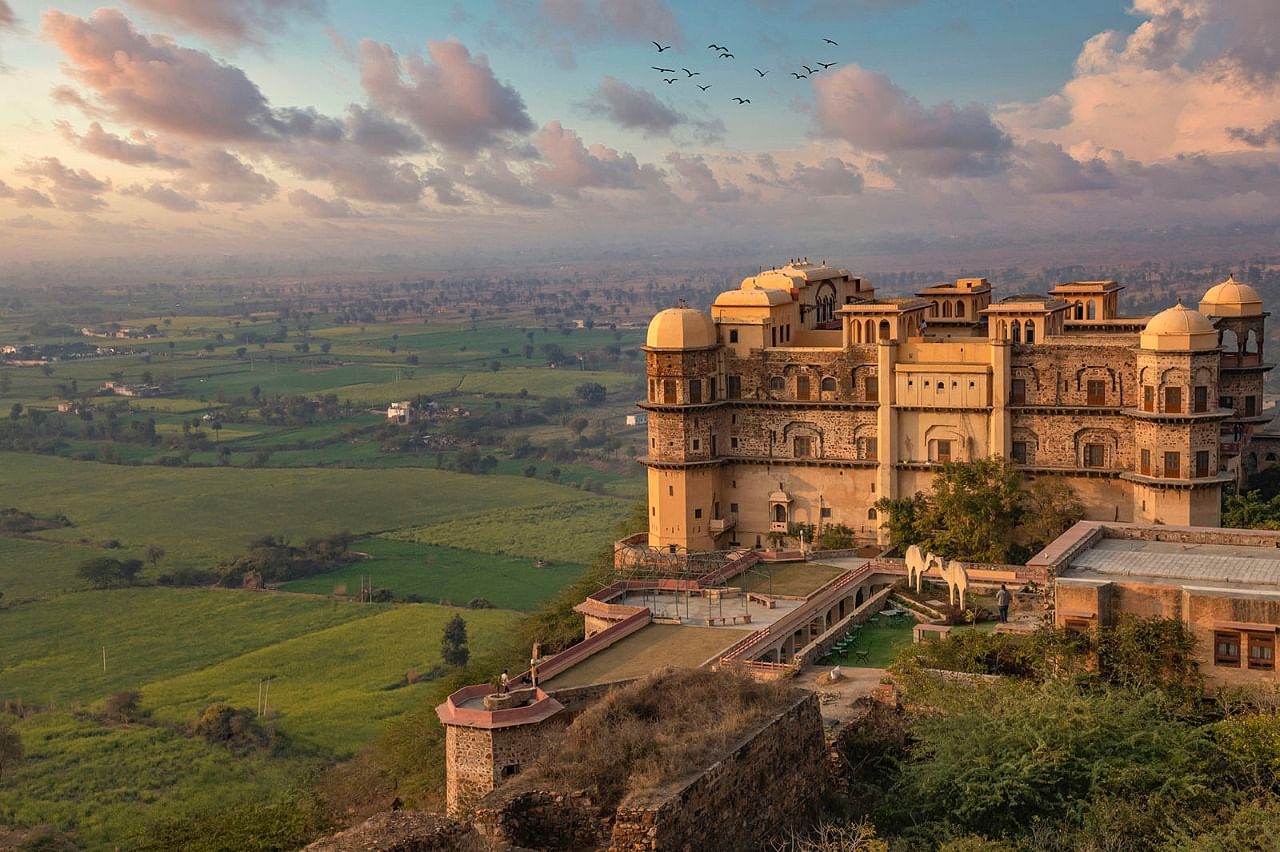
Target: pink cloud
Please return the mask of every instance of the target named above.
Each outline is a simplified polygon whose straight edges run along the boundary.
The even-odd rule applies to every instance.
[[[884,75],[852,64],[813,81],[817,102],[815,118],[818,131],[825,136],[841,138],[859,150],[883,155],[901,169],[931,177],[983,176],[1004,170],[1012,143],[1008,135],[993,120],[985,108],[975,104],[960,107],[948,102],[926,107]]]
[[[161,152],[155,140],[140,131],[133,134],[133,139],[127,139],[104,130],[99,121],[92,122],[84,135],[78,134],[67,121],[54,121],[55,126],[66,139],[81,149],[96,156],[130,165],[151,165],[169,168],[184,168],[190,165],[189,161]]]
[[[131,5],[163,18],[184,29],[230,43],[254,42],[261,43],[265,37],[285,27],[294,16],[316,17],[322,13],[324,6],[323,0],[127,0]]]
[[[521,97],[514,88],[497,80],[483,56],[473,57],[464,45],[456,41],[432,41],[427,44],[428,60],[414,55],[401,60],[390,46],[364,39],[360,45],[360,67],[363,85],[373,103],[389,113],[405,118],[430,139],[456,153],[471,155],[497,144],[510,134],[525,134],[535,129]]]
[[[123,195],[141,198],[172,212],[193,212],[200,211],[201,207],[198,201],[172,188],[153,181],[145,188],[137,183],[120,189]]]
[[[589,150],[574,131],[565,128],[557,121],[551,121],[532,139],[542,158],[542,163],[534,167],[534,174],[539,183],[553,192],[569,197],[576,197],[580,190],[588,188],[600,188],[634,190],[662,183],[662,177],[656,168],[650,165],[641,166],[633,155],[600,145],[592,145]]]
[[[731,202],[740,200],[743,194],[740,188],[728,182],[721,183],[700,155],[685,156],[673,152],[666,157],[667,161],[683,180],[685,185],[698,201],[718,203]]]

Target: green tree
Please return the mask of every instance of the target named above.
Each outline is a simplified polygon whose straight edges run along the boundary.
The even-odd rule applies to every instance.
[[[575,395],[584,401],[588,406],[596,406],[605,402],[607,397],[607,390],[605,386],[596,382],[587,382],[580,385],[575,388]]]
[[[1275,530],[1280,529],[1280,494],[1266,500],[1259,491],[1254,490],[1243,494],[1229,495],[1225,498],[1222,519],[1222,527]]]
[[[1032,481],[1023,496],[1023,522],[1020,534],[1027,547],[1033,551],[1039,550],[1084,517],[1084,506],[1069,483],[1059,477],[1039,477]]]
[[[121,560],[108,557],[97,557],[81,565],[77,572],[79,576],[97,588],[107,588],[132,585],[143,566],[142,560],[128,559]]]
[[[165,549],[159,545],[153,543],[146,546],[144,553],[146,560],[151,564],[153,568],[157,566],[160,560],[164,558],[166,554]]]
[[[442,656],[446,665],[462,667],[466,665],[470,657],[468,645],[466,622],[461,616],[456,614],[445,626],[442,639]]]

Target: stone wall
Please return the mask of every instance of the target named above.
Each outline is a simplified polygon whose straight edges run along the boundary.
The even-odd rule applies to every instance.
[[[827,782],[827,753],[817,695],[809,692],[786,711],[765,724],[718,762],[694,779],[678,787],[639,800],[624,802],[615,817],[609,849],[630,852],[645,850],[676,850],[757,849],[794,827],[803,829],[816,815],[819,797]]]
[[[489,797],[476,807],[472,815],[472,824],[479,835],[500,849],[509,845],[525,849],[552,852],[583,852],[605,848],[609,837],[607,821],[601,819],[595,806],[586,794],[569,794],[540,790],[530,790],[504,797],[499,794]]]
[[[539,723],[490,729],[446,724],[446,759],[448,763],[446,798],[448,811],[452,816],[461,813],[508,778],[516,775],[541,754],[548,736],[564,728],[568,722],[567,714],[561,713]]]
[[[604,849],[624,851],[756,849],[793,827],[804,828],[816,817],[820,794],[827,784],[827,747],[816,693],[804,692],[790,707],[757,727],[714,764],[690,780],[624,801],[613,814],[601,813],[586,791],[565,793],[543,790],[494,791],[475,806],[471,820],[476,831],[491,844],[509,844],[530,850],[577,850]]]

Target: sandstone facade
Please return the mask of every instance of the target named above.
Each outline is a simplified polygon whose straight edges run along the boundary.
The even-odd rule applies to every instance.
[[[648,434],[649,545],[681,551],[763,546],[798,525],[845,524],[862,540],[884,540],[874,502],[928,490],[940,464],[997,455],[1010,458],[1030,476],[1066,477],[1096,520],[1218,525],[1221,487],[1260,466],[1250,438],[1262,423],[1264,311],[1232,281],[1210,290],[1197,313],[1177,305],[1152,319],[1120,317],[1115,282],[1078,282],[1058,286],[1050,296],[1017,295],[993,303],[984,278],[924,289],[916,299],[877,300],[871,287],[840,269],[797,263],[750,278],[716,300],[709,317],[682,307],[655,316],[646,345]]]

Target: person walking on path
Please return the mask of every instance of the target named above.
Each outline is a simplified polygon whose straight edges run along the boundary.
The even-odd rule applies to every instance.
[[[508,670],[504,669],[500,675],[499,692],[502,694],[506,694],[509,690],[510,684]]]
[[[1001,584],[1000,588],[995,597],[998,610],[1000,623],[1007,623],[1008,619],[1008,613],[1012,595],[1007,589],[1006,584]]]

